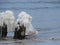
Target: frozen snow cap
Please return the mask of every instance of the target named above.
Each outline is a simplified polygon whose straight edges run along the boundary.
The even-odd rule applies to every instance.
[[[4,13],[8,14],[13,15],[13,12],[9,10],[8,10]]]
[[[8,9],[5,13],[6,18],[15,19],[14,16],[13,12],[9,10]]]
[[[21,11],[21,13],[25,14],[26,12],[25,11]]]
[[[20,15],[24,15],[28,13],[24,12],[23,10],[20,14]]]
[[[23,12],[19,13],[18,18],[22,18],[23,16],[27,14],[26,12],[22,11]]]
[[[32,21],[32,16],[31,16],[27,13],[23,11],[20,13],[19,12],[18,19],[22,20],[20,19],[30,19],[28,20]]]

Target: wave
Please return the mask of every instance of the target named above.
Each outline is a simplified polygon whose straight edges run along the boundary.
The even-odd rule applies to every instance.
[[[46,30],[51,30],[60,29],[60,26],[56,27],[52,27],[48,28],[34,28],[39,31],[43,30],[48,31]]]
[[[30,8],[15,8],[17,7],[9,8],[0,8],[0,10],[8,10],[6,9],[15,10],[19,10],[23,9],[28,10],[32,10],[43,9],[55,9],[60,8],[60,6],[56,6],[58,7],[42,7]]]

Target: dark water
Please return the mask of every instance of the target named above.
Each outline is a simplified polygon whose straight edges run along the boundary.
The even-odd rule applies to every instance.
[[[39,33],[37,36],[30,39],[26,39],[21,41],[19,40],[18,39],[16,43],[13,39],[12,41],[12,39],[4,42],[5,41],[0,41],[0,45],[60,45],[60,0],[0,0],[0,12],[8,10],[12,10],[14,13],[14,15],[17,19],[17,15],[22,11],[25,11],[30,14],[33,18],[33,19],[32,23],[35,28],[38,28],[36,29],[40,32]],[[7,34],[9,35],[7,36],[13,36],[13,32],[11,32]]]

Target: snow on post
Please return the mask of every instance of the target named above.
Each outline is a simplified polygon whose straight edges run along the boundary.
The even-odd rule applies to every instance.
[[[23,25],[23,23],[26,28],[26,35],[35,35],[39,33],[34,29],[34,26],[33,28],[31,21],[32,23],[32,16],[31,16],[25,12],[23,10],[18,16],[17,22],[20,22],[20,25]]]

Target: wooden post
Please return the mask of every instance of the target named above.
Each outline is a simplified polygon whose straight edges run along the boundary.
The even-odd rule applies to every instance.
[[[2,33],[1,27],[0,25],[0,40],[1,38],[2,34],[1,31]]]
[[[22,25],[21,27],[20,25],[20,30],[18,32],[19,39],[21,39],[21,40],[25,38],[26,27],[25,29],[24,25]]]
[[[12,38],[16,39],[20,39],[21,40],[25,38],[26,28],[26,26],[25,28],[23,24],[21,27],[20,25],[18,30],[18,26],[16,29],[15,27],[14,37]],[[18,24],[19,26],[19,23]]]
[[[17,39],[17,31],[18,27],[16,27],[14,32],[14,36],[13,39]]]
[[[2,37],[7,37],[7,26],[4,22],[3,24],[2,29]]]

